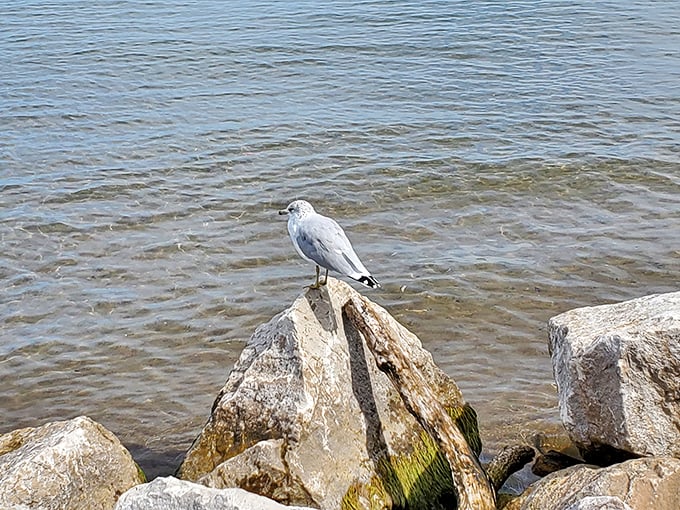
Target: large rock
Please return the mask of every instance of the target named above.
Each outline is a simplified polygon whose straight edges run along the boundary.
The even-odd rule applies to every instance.
[[[144,477],[129,453],[112,433],[99,424],[86,417],[79,417],[68,421],[50,423],[37,428],[20,429],[0,436],[0,507],[4,510],[16,509],[65,510],[111,510],[119,496],[131,487],[144,481]]]
[[[116,505],[114,510],[261,510],[306,510],[301,507],[291,507],[283,505],[265,497],[250,493],[239,488],[223,489],[208,488],[202,485],[169,477],[156,479],[150,483],[136,486],[122,495]]]
[[[280,502],[333,509],[365,506],[369,498],[375,505],[428,506],[434,501],[453,497],[450,470],[443,456],[405,408],[401,399],[385,375],[379,371],[361,336],[343,316],[342,307],[356,291],[343,282],[330,278],[327,285],[318,290],[309,290],[295,301],[292,306],[256,330],[215,401],[210,419],[192,446],[178,472],[180,477],[220,488],[236,486],[273,498]],[[381,307],[372,305],[386,327],[399,329],[408,340],[406,347],[415,368],[421,371],[441,402],[458,421],[472,447],[478,452],[480,448],[475,413],[464,403],[457,385],[435,366],[430,354],[423,349],[419,340],[400,325]]]
[[[552,318],[549,322],[549,343],[558,390],[561,418],[570,437],[579,448],[586,459],[596,463],[609,457],[615,460],[641,455],[670,455],[680,458],[680,292],[660,295],[654,295],[616,304],[576,309]]]
[[[609,496],[591,496],[582,499],[572,504],[564,510],[634,510],[632,508],[617,497]]]
[[[680,460],[670,457],[654,457],[631,460],[605,468],[583,465],[574,466],[554,473],[532,484],[522,495],[505,506],[503,510],[571,510],[585,508],[623,509],[627,508],[617,502],[616,498],[635,510],[677,510],[680,506]],[[599,501],[593,498],[599,498],[600,507],[592,506]]]

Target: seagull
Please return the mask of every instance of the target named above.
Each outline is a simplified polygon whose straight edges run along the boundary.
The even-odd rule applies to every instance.
[[[284,209],[279,211],[279,215],[288,215],[287,228],[295,249],[302,258],[316,264],[316,282],[309,288],[316,289],[327,283],[329,270],[342,274],[357,281],[370,288],[380,287],[379,283],[368,271],[358,257],[344,231],[335,220],[317,213],[309,202],[302,200],[295,200]],[[324,282],[319,282],[320,266],[326,270]]]

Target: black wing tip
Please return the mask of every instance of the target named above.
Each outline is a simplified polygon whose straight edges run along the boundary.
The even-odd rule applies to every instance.
[[[380,286],[379,282],[378,282],[373,276],[370,275],[366,276],[362,276],[356,280],[368,287],[373,288],[379,288]]]

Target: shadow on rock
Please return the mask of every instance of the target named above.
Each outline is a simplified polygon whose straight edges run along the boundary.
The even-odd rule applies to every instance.
[[[143,471],[148,482],[158,477],[173,475],[177,468],[185,457],[185,450],[178,450],[160,451],[152,449],[146,446],[135,444],[128,444],[126,446],[135,461]]]
[[[323,329],[329,333],[336,332],[338,327],[327,286],[324,285],[318,289],[309,289],[305,294],[305,298],[314,314],[316,319]]]

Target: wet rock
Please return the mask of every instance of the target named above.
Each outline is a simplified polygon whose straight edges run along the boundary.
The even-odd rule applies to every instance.
[[[309,290],[295,301],[292,306],[256,330],[215,401],[210,419],[192,446],[178,472],[179,477],[218,487],[238,486],[286,503],[326,508],[357,507],[367,498],[376,503],[408,505],[420,498],[431,500],[452,498],[451,472],[443,456],[408,411],[387,377],[379,371],[361,336],[343,316],[342,307],[356,291],[343,282],[330,278],[328,285],[318,290]],[[465,405],[457,385],[435,366],[429,353],[423,349],[417,337],[403,328],[381,307],[371,304],[386,328],[398,328],[407,340],[405,347],[414,366],[419,368],[442,404],[458,421],[472,447],[478,452],[481,448],[474,411]]]
[[[144,477],[129,453],[112,433],[99,424],[86,417],[79,417],[68,421],[53,422],[37,428],[20,429],[0,436],[0,508],[7,509],[111,510],[120,495],[131,487],[144,481]]]
[[[680,487],[680,460],[670,457],[651,457],[631,460],[605,468],[583,465],[574,466],[554,473],[534,483],[520,496],[505,506],[504,510],[564,510],[578,508],[601,508],[589,506],[578,507],[582,499],[607,496],[617,498],[634,509],[678,510]]]
[[[570,466],[582,463],[582,461],[558,451],[552,450],[540,455],[536,458],[532,467],[532,473],[541,477]]]
[[[680,292],[649,296],[617,304],[575,309],[549,320],[549,342],[555,378],[558,388],[561,418],[568,433],[587,461],[600,464],[641,455],[669,455],[680,458],[680,333]]]
[[[532,461],[535,456],[535,451],[532,447],[525,445],[514,445],[504,447],[491,461],[485,468],[487,474],[491,480],[496,491],[500,490],[503,485],[512,474],[520,470],[526,464]]]
[[[157,478],[150,483],[136,486],[122,495],[116,505],[115,510],[233,510],[306,510],[301,507],[293,507],[282,505],[268,498],[251,493],[239,488],[217,489],[171,477]]]

